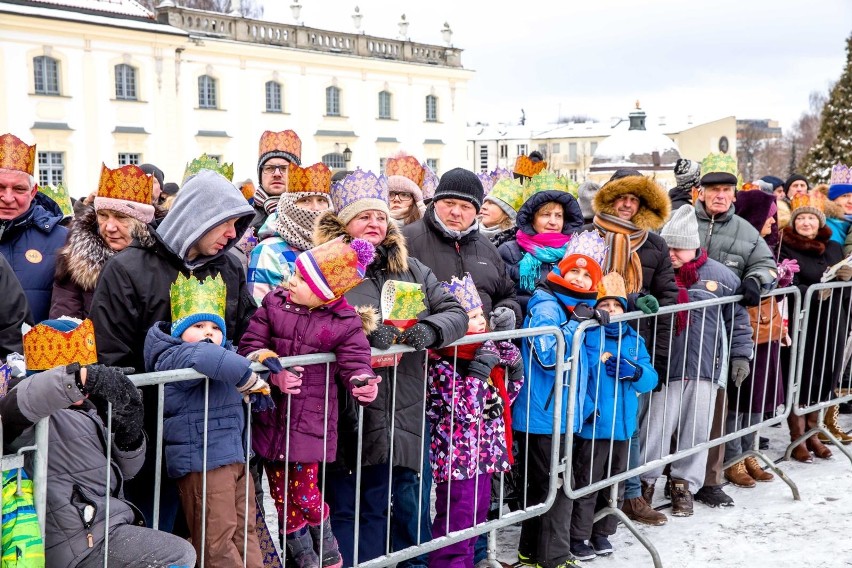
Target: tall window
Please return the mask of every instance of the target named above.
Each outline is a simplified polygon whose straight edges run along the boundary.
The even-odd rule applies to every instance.
[[[139,165],[141,161],[141,154],[137,153],[118,153],[118,166],[133,165]]]
[[[553,143],[552,146],[552,154],[556,154],[560,153],[560,143]]]
[[[270,81],[266,83],[266,112],[273,112],[278,113],[282,112],[281,84],[274,81]]]
[[[427,95],[426,100],[426,116],[425,120],[429,122],[437,122],[437,97],[433,95]]]
[[[516,150],[517,148],[517,155],[519,156],[528,154],[527,153],[527,145],[525,144],[518,144]]]
[[[480,148],[480,160],[479,169],[482,173],[488,170],[488,149],[487,145],[481,145]]]
[[[439,173],[438,164],[438,159],[427,158],[426,161],[427,166],[437,175]]]
[[[329,167],[331,169],[345,169],[346,165],[344,157],[342,153],[330,153],[322,156],[322,163]]]
[[[572,181],[578,181],[578,170],[576,169],[570,169],[569,172],[569,176]]]
[[[34,85],[36,94],[51,95],[60,95],[59,84],[59,64],[58,60],[45,56],[38,56],[33,59],[34,71]]]
[[[381,173],[385,173],[385,169],[387,160],[386,158],[380,158],[379,161],[379,172]]]
[[[136,69],[126,64],[120,64],[115,66],[115,95],[116,99],[125,100],[137,100],[136,77]]]
[[[45,186],[50,185],[56,185],[64,182],[64,154],[60,152],[39,151],[37,154],[39,169],[38,180],[39,178],[39,185]]]
[[[507,158],[508,156],[508,145],[506,144],[500,144],[499,149],[499,157],[502,158]]]
[[[391,93],[386,91],[382,91],[378,93],[379,115],[379,119],[391,119]]]
[[[203,75],[198,78],[198,92],[199,108],[206,109],[217,109],[216,84],[216,79],[208,75]]]
[[[578,160],[578,150],[577,143],[569,143],[568,149],[569,151],[569,163],[576,163]]]
[[[340,88],[333,86],[326,87],[326,115],[331,116],[340,116]]]

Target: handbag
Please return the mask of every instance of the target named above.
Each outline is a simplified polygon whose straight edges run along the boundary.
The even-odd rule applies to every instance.
[[[773,296],[764,300],[757,306],[748,308],[750,320],[753,331],[753,339],[756,344],[763,344],[768,342],[781,340],[784,334],[784,328],[782,316],[778,307],[777,301]]]

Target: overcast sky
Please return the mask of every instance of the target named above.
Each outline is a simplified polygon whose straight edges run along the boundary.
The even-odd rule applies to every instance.
[[[448,22],[453,30],[453,45],[463,48],[463,66],[476,72],[470,84],[470,121],[516,122],[523,107],[530,125],[555,121],[558,116],[589,115],[600,120],[627,115],[637,98],[650,116],[665,116],[672,121],[691,115],[700,120],[732,115],[742,118],[772,118],[788,127],[808,106],[809,92],[824,89],[840,76],[846,61],[845,40],[852,31],[852,0],[540,0],[536,2],[437,0],[406,2],[383,0],[302,0],[301,20],[308,26],[353,32],[352,14],[357,3],[363,16],[362,31],[384,37],[397,37],[399,16],[404,12],[410,24],[408,34],[412,40],[440,44],[442,23]],[[292,23],[291,0],[263,0],[266,19]]]

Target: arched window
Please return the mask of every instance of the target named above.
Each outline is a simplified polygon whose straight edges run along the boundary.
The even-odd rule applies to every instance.
[[[437,97],[433,95],[426,95],[426,109],[425,120],[429,122],[437,122]]]
[[[198,104],[200,109],[216,109],[217,107],[216,79],[208,75],[203,75],[198,77]]]
[[[344,157],[342,153],[330,153],[322,156],[322,163],[329,167],[331,169],[346,169],[346,163]]]
[[[278,113],[282,112],[282,105],[281,84],[274,81],[269,81],[265,83],[266,93],[266,112],[273,112]]]
[[[137,92],[136,69],[130,65],[124,64],[115,65],[115,98],[122,100],[137,100]]]
[[[391,108],[392,96],[390,92],[386,91],[381,91],[378,95],[378,107],[379,111],[378,118],[383,119],[392,119]]]
[[[340,88],[333,86],[326,87],[326,115],[331,116],[340,116]]]
[[[49,95],[60,95],[59,82],[59,63],[56,59],[45,56],[38,56],[33,59],[34,71],[34,86],[36,94]]]

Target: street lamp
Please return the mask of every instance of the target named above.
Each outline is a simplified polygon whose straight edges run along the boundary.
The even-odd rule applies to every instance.
[[[299,0],[294,0],[294,3],[290,5],[291,12],[294,19],[297,24],[299,23],[299,19],[302,7],[299,3]]]
[[[408,36],[407,35],[407,31],[410,23],[406,19],[406,15],[402,13],[400,22],[398,24],[399,30],[399,34],[401,39],[406,40]]]
[[[352,159],[352,151],[347,145],[344,150],[343,153],[344,162],[347,164],[347,168]]]
[[[357,34],[360,30],[363,16],[364,15],[360,14],[360,10],[358,6],[355,6],[354,12],[351,17],[352,17],[353,23]]]
[[[452,35],[453,33],[448,23],[449,22],[445,22],[443,27],[441,30],[442,38],[447,46],[451,46]]]

